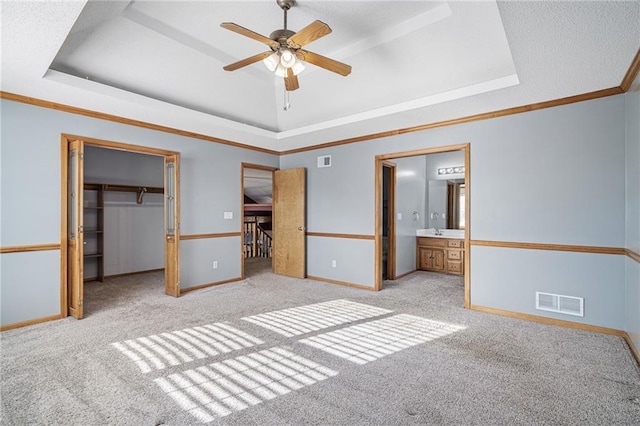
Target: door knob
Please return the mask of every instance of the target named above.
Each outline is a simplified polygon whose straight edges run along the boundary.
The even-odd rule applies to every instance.
[[[304,226],[299,226],[297,229],[300,231],[304,231],[305,227],[304,229]]]

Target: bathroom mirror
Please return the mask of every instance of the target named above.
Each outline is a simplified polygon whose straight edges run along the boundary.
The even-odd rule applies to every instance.
[[[465,229],[465,204],[466,188],[464,179],[449,179],[447,180],[429,180],[428,185],[428,192],[426,201],[427,221],[425,225],[429,228],[444,229]]]

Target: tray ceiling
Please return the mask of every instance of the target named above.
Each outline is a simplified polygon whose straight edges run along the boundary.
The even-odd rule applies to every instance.
[[[279,151],[574,95],[618,86],[640,45],[640,2],[565,2],[299,1],[288,13],[288,28],[296,31],[317,19],[327,23],[334,31],[304,48],[351,65],[354,71],[346,78],[309,64],[299,76],[300,89],[289,94],[290,108],[284,111],[284,83],[259,62],[233,72],[223,71],[222,66],[267,50],[265,45],[219,27],[221,22],[233,22],[266,36],[283,26],[283,13],[274,1],[110,1],[50,3],[3,2],[2,90],[63,103]]]

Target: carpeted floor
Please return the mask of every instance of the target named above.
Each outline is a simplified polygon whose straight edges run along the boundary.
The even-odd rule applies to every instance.
[[[640,370],[624,341],[617,337],[538,324],[463,309],[462,278],[419,271],[395,282],[386,282],[383,292],[371,292],[314,281],[274,276],[264,262],[247,262],[247,280],[192,292],[177,299],[163,295],[163,272],[119,278],[85,284],[85,319],[80,321],[70,318],[1,333],[2,425],[180,425],[199,424],[262,425],[397,425],[401,424],[526,425],[640,425]]]

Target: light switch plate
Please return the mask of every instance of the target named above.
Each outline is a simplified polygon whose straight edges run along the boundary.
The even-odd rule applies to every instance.
[[[402,213],[397,213],[397,220],[402,220]]]
[[[233,212],[224,212],[224,219],[233,219]]]

